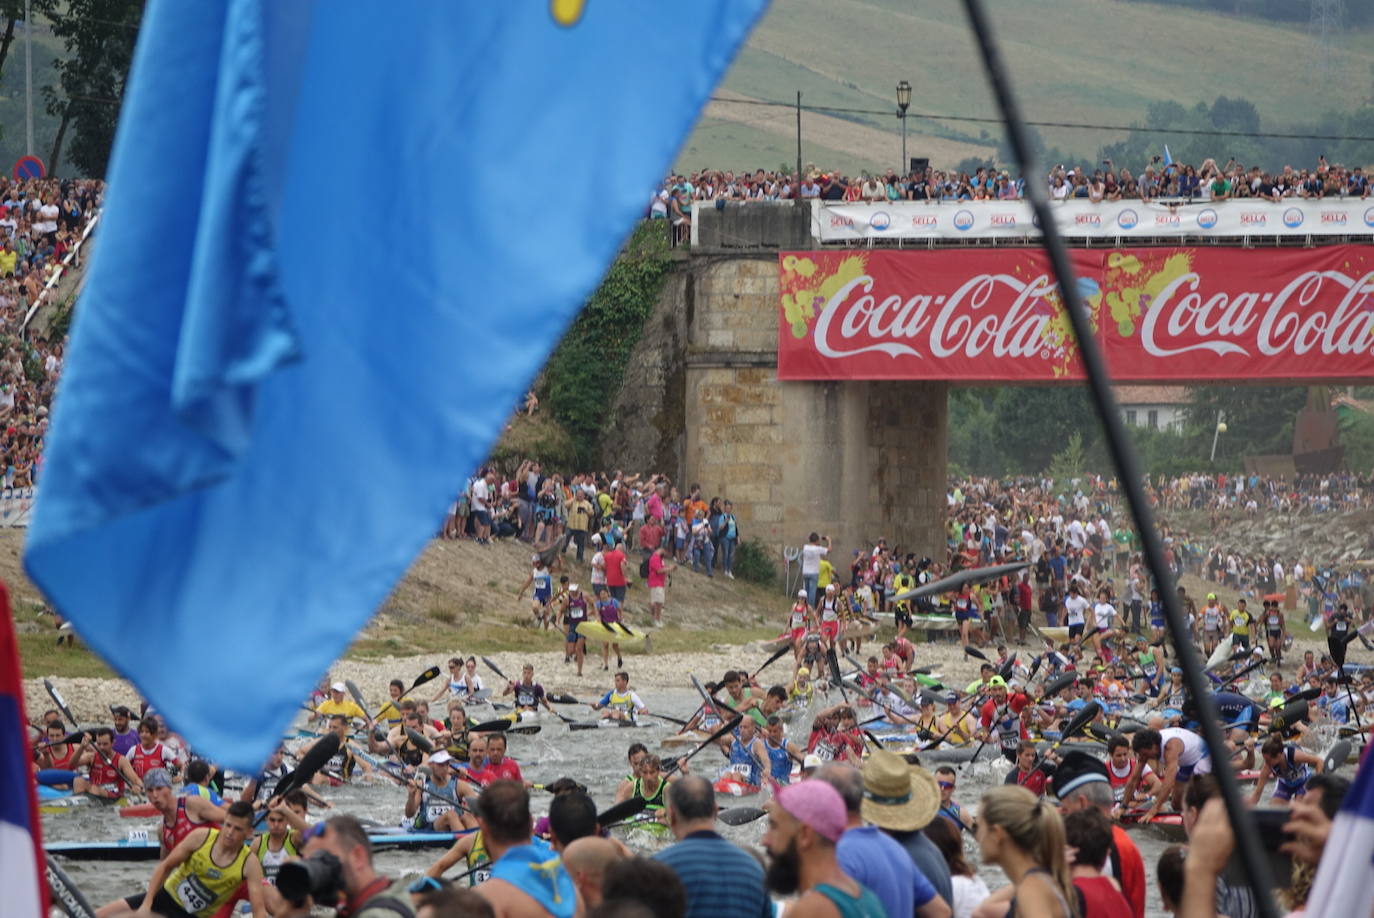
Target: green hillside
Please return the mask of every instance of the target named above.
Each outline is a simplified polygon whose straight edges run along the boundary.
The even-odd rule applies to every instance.
[[[1331,53],[1332,71],[1322,70],[1327,53],[1303,21],[1277,22],[1221,14],[1182,5],[1111,0],[992,0],[996,26],[1028,119],[1116,125],[1142,122],[1149,104],[1168,99],[1188,108],[1226,96],[1252,101],[1266,130],[1279,130],[1315,122],[1325,113],[1351,114],[1374,95],[1374,30],[1347,25]],[[992,117],[996,114],[959,0],[776,0],[729,72],[721,89],[752,98],[792,102],[801,89],[804,104],[895,110],[894,87],[903,78],[915,86],[910,112]],[[711,106],[678,161],[681,168],[700,168],[700,157],[685,155],[694,148],[721,155],[720,167],[777,166],[777,148],[795,152],[795,120],[787,110],[760,108],[755,132],[733,131],[737,147],[722,143],[719,106]],[[984,155],[995,155],[999,125],[908,118],[909,155],[924,155],[923,140],[936,137],[960,141]],[[833,133],[824,136],[824,155],[811,156],[803,129],[804,159],[855,172],[879,160],[896,165],[900,140],[877,155],[871,139],[848,143]],[[1124,139],[1121,131],[1040,128],[1046,143],[1088,160],[1104,146]],[[840,115],[897,138],[901,127],[894,116]],[[1216,138],[1219,159],[1229,156],[1225,138]],[[954,165],[935,154],[936,164]]]

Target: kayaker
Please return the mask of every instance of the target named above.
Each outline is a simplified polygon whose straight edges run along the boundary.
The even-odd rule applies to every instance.
[[[728,764],[724,770],[721,778],[756,790],[760,786],[762,777],[769,764],[769,758],[764,744],[758,734],[753,721],[746,719],[729,735],[716,742],[728,760]]]
[[[542,685],[534,682],[534,664],[523,664],[520,682],[509,682],[502,696],[514,694],[515,710],[523,712],[536,712],[541,703],[551,714],[553,710]]]
[[[123,900],[138,916],[148,916],[154,912],[166,916],[194,915],[198,918],[210,918],[233,896],[241,884],[245,885],[254,918],[264,918],[266,914],[262,886],[264,876],[260,862],[245,843],[251,834],[252,808],[246,803],[236,800],[229,809],[220,828],[198,828],[182,839],[154,869],[146,893]]]
[[[429,775],[415,775],[407,787],[407,795],[404,810],[405,819],[416,831],[455,832],[475,825],[475,821],[454,805],[453,801],[476,796],[478,791],[470,784],[460,780],[453,774],[450,766],[452,759],[446,751],[441,750],[432,754],[428,761]]]
[[[479,784],[485,786],[499,780],[510,780],[529,785],[524,779],[518,764],[507,756],[507,739],[505,734],[497,732],[486,736],[486,762],[480,770],[469,772]]]
[[[785,736],[784,725],[779,717],[772,716],[764,732],[763,743],[768,762],[768,775],[777,784],[785,785],[790,783],[793,761],[800,765],[804,762],[804,757],[796,750],[795,745]]]
[[[139,742],[137,729],[131,726],[132,713],[128,707],[123,705],[116,705],[110,708],[113,720],[114,750],[122,756],[127,756],[134,746]]]
[[[1277,733],[1267,739],[1260,749],[1263,761],[1254,791],[1250,794],[1250,806],[1257,806],[1270,777],[1277,781],[1271,799],[1275,805],[1286,804],[1296,797],[1305,796],[1307,780],[1314,774],[1320,774],[1325,766],[1322,758],[1299,748],[1295,743],[1287,742]]]
[[[73,793],[86,793],[112,800],[119,799],[130,789],[137,793],[143,793],[144,787],[128,759],[114,750],[113,732],[110,728],[102,727],[93,731],[94,743],[90,754],[89,777],[77,775],[73,783]]]
[[[477,805],[478,821],[492,863],[491,878],[475,888],[500,916],[521,916],[546,914],[554,918],[572,918],[578,907],[577,894],[571,879],[555,853],[532,838],[528,791],[514,782],[498,781],[482,793]]]
[[[1140,786],[1140,777],[1145,767],[1150,765],[1161,777],[1162,785],[1146,813],[1139,821],[1147,823],[1160,812],[1166,799],[1171,801],[1175,811],[1181,812],[1183,795],[1197,765],[1203,756],[1204,746],[1202,738],[1197,734],[1181,728],[1168,728],[1159,731],[1148,729],[1137,731],[1132,740],[1132,748],[1137,758],[1135,768],[1123,792],[1123,806],[1130,809]]]
[[[590,704],[591,708],[601,711],[601,719],[607,719],[623,721],[634,721],[640,715],[647,713],[647,707],[637,693],[629,688],[629,674],[623,670],[616,673],[614,679],[614,688],[608,691],[597,701]]]

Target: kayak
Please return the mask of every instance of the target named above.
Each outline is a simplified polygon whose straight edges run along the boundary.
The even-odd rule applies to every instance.
[[[95,797],[88,794],[74,794],[69,791],[59,791],[55,796],[49,796],[42,793],[43,790],[53,791],[54,789],[40,787],[40,813],[50,815],[69,813],[81,808],[88,808],[92,806],[128,806],[131,802],[127,796],[114,799]]]
[[[570,731],[606,728],[636,728],[656,726],[650,722],[629,721],[606,719],[599,719],[595,721],[575,722],[567,724]]]
[[[1160,814],[1156,816],[1147,823],[1139,821],[1139,817],[1144,813],[1123,813],[1122,820],[1125,829],[1144,829],[1153,831],[1171,841],[1186,841],[1186,831],[1184,827],[1181,814],[1174,813]]]
[[[664,839],[672,837],[672,830],[668,825],[652,817],[641,817],[612,827],[612,831],[628,836],[633,833],[640,833],[658,839]]]
[[[646,632],[636,630],[622,623],[617,623],[611,626],[598,622],[584,621],[576,626],[576,630],[579,636],[589,641],[596,641],[606,643],[632,644],[643,642],[647,636]]]
[[[78,860],[123,861],[154,861],[158,859],[159,841],[147,837],[147,830],[135,830],[129,838],[108,842],[55,842],[44,845],[48,854]],[[435,847],[449,847],[460,833],[369,830],[368,837],[374,850],[410,850]]]
[[[739,797],[757,794],[760,790],[760,786],[745,783],[740,776],[732,773],[725,773],[712,784],[716,793]]]

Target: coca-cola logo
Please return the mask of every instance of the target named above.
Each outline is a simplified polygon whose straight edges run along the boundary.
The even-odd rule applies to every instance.
[[[1140,341],[1150,355],[1165,357],[1192,352],[1245,356],[1374,354],[1374,310],[1369,299],[1374,290],[1374,271],[1355,278],[1337,270],[1301,272],[1277,292],[1206,293],[1196,272],[1183,273],[1165,286],[1154,299],[1140,326]]]
[[[1295,207],[1285,209],[1282,218],[1284,225],[1289,228],[1297,228],[1304,222],[1305,216],[1302,210]]]
[[[1139,222],[1139,217],[1135,210],[1127,208],[1122,210],[1117,217],[1117,223],[1120,228],[1129,230],[1137,226]]]
[[[895,357],[935,358],[988,356],[1022,358],[1045,356],[1044,330],[1055,313],[1055,304],[1046,297],[1057,289],[1052,280],[1044,273],[1025,279],[1006,274],[981,274],[971,277],[948,295],[923,293],[910,296],[874,293],[875,279],[868,273],[852,278],[826,300],[813,326],[812,335],[816,350],[825,357],[840,358],[875,352]]]
[[[968,210],[959,210],[953,216],[952,222],[955,229],[961,232],[965,232],[973,227],[975,222],[975,216]]]

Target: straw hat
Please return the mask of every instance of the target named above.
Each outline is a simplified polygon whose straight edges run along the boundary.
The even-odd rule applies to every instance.
[[[924,828],[935,816],[939,807],[940,795],[933,775],[921,767],[908,765],[903,757],[885,750],[878,750],[870,756],[863,768],[864,798],[861,807],[861,814],[864,820],[881,828],[902,831],[914,831]]]

